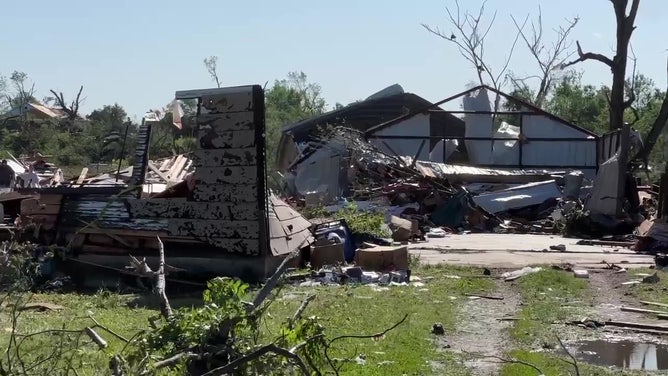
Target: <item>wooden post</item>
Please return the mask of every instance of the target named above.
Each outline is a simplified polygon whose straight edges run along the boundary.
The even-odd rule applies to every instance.
[[[625,194],[626,178],[628,163],[628,154],[630,143],[630,127],[628,123],[624,122],[621,130],[618,160],[618,175],[617,188],[616,213],[618,217],[623,215],[624,198]]]

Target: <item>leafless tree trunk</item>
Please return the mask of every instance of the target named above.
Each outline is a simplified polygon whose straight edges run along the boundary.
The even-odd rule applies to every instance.
[[[616,19],[616,51],[615,55],[612,59],[604,55],[590,52],[583,52],[579,42],[576,42],[577,48],[578,58],[568,63],[564,64],[564,68],[586,60],[596,60],[609,66],[613,75],[613,81],[609,98],[610,124],[610,130],[621,129],[624,122],[624,111],[631,106],[635,99],[633,93],[630,93],[629,98],[625,98],[625,81],[628,57],[629,44],[633,32],[636,28],[634,24],[638,9],[640,0],[631,0],[631,5],[627,15],[628,0],[610,0],[614,8]]]
[[[79,112],[79,107],[83,100],[81,96],[83,89],[83,84],[79,90],[74,100],[68,105],[65,100],[62,92],[57,93],[54,89],[49,91],[54,95],[54,99],[57,105],[61,110],[67,114],[67,120],[72,121],[76,120],[78,116]]]
[[[540,6],[536,23],[531,21],[531,34],[524,31],[524,25],[520,25],[514,16],[510,15],[519,33],[525,43],[531,55],[536,62],[540,70],[540,74],[523,78],[509,77],[516,88],[529,88],[526,82],[530,79],[535,79],[539,80],[539,84],[538,89],[533,99],[533,104],[539,107],[543,106],[553,85],[554,80],[558,73],[562,71],[560,67],[574,54],[570,49],[573,42],[568,37],[579,21],[578,17],[566,20],[566,26],[560,26],[555,29],[556,35],[556,40],[547,46],[544,40],[544,29],[542,21],[542,12]]]

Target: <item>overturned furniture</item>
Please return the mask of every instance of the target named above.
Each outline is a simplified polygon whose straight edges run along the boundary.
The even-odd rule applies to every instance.
[[[199,146],[193,154],[194,174],[182,182],[185,189],[157,198],[141,199],[141,188],[149,164],[148,147],[151,130],[150,123],[142,125],[137,145],[133,175],[127,186],[42,189],[38,191],[42,214],[34,211],[22,213],[24,220],[42,226],[42,241],[68,247],[70,264],[95,265],[102,269],[122,270],[130,255],[138,258],[145,257],[149,264],[157,265],[158,235],[164,244],[167,262],[188,274],[237,276],[247,280],[261,279],[271,274],[289,252],[309,244],[311,237],[309,230],[310,223],[267,191],[265,161],[264,93],[260,85],[176,92],[176,99],[198,99],[197,121]]]

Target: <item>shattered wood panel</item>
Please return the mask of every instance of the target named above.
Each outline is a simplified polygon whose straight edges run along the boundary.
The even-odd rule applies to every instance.
[[[247,112],[242,112],[222,114],[201,114],[197,119],[197,124],[199,125],[199,129],[204,130],[210,130],[216,133],[231,131],[252,130],[255,128],[254,119],[254,113],[249,111]]]
[[[259,225],[257,221],[243,221],[199,220],[173,219],[169,221],[169,233],[175,236],[183,236],[206,237],[242,239],[257,239],[259,232]]]
[[[200,147],[203,149],[215,149],[238,148],[246,148],[255,146],[255,131],[251,130],[219,132],[216,132],[210,129],[198,130],[198,136]]]
[[[227,113],[232,112],[253,111],[253,102],[252,91],[243,91],[222,95],[213,95],[203,96],[201,104],[202,108],[208,111],[208,113]]]
[[[193,154],[193,163],[195,167],[208,167],[231,166],[251,166],[256,165],[257,161],[255,148],[243,148],[241,149],[226,149],[204,150],[196,150]]]
[[[201,183],[210,184],[222,184],[247,185],[257,181],[257,166],[232,166],[230,167],[200,167],[195,170],[194,177],[197,184]]]
[[[227,220],[231,221],[244,220],[256,220],[259,218],[257,202],[250,203],[236,204],[228,202],[208,202],[176,201],[169,199],[152,199],[148,200],[136,199],[128,199],[128,203],[130,214],[133,218],[156,218],[209,220]]]
[[[198,183],[193,190],[193,198],[195,201],[206,202],[228,202],[232,203],[251,202],[257,202],[257,187],[255,183],[243,186],[236,185],[210,184]]]

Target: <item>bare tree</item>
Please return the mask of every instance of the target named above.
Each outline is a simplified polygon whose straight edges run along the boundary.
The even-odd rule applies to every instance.
[[[72,121],[76,120],[78,116],[79,112],[79,107],[83,100],[81,96],[83,89],[83,85],[81,85],[79,90],[74,100],[68,105],[65,100],[62,92],[57,93],[54,89],[49,91],[55,96],[53,98],[56,104],[61,110],[67,114],[67,120]]]
[[[481,85],[489,85],[498,90],[500,90],[506,79],[505,75],[507,70],[520,34],[519,32],[515,37],[505,61],[501,69],[495,72],[486,60],[485,55],[485,40],[492,28],[496,18],[496,11],[489,22],[485,23],[483,19],[485,8],[486,0],[482,4],[476,14],[461,11],[458,0],[454,0],[456,11],[454,12],[446,7],[449,22],[454,29],[451,33],[446,33],[442,31],[438,27],[434,28],[426,24],[421,24],[426,30],[457,46],[460,53],[465,59],[471,63],[476,71],[478,80]]]
[[[624,113],[626,109],[630,107],[635,99],[633,92],[629,93],[629,97],[625,98],[625,82],[628,58],[629,45],[632,34],[636,27],[634,24],[638,9],[640,0],[631,0],[630,10],[629,8],[629,0],[610,0],[613,6],[616,18],[616,46],[614,58],[610,58],[602,54],[589,52],[584,52],[579,42],[576,42],[577,48],[578,58],[563,65],[564,68],[587,60],[596,60],[610,67],[613,77],[613,81],[609,98],[610,123],[609,125],[611,130],[622,128],[624,121]]]
[[[35,86],[33,82],[29,87],[28,84],[28,76],[26,73],[18,71],[14,71],[10,77],[11,82],[15,92],[14,95],[6,95],[6,98],[11,107],[20,109],[20,111],[24,111],[27,104],[34,99]]]
[[[556,35],[554,41],[547,45],[544,39],[544,28],[542,20],[542,12],[539,5],[538,17],[536,21],[531,21],[531,32],[529,33],[524,31],[524,25],[520,25],[514,16],[510,15],[519,33],[531,55],[539,67],[540,74],[521,78],[514,77],[510,74],[510,79],[516,88],[528,88],[527,80],[534,79],[539,81],[538,89],[533,99],[533,103],[538,107],[542,107],[553,85],[554,80],[562,70],[562,65],[574,54],[571,50],[572,42],[568,37],[579,21],[578,17],[565,20],[566,24],[554,29]]]
[[[207,58],[205,58],[203,62],[208,72],[212,79],[216,84],[219,89],[221,86],[217,71],[217,65],[218,57],[216,56],[211,56]]]

